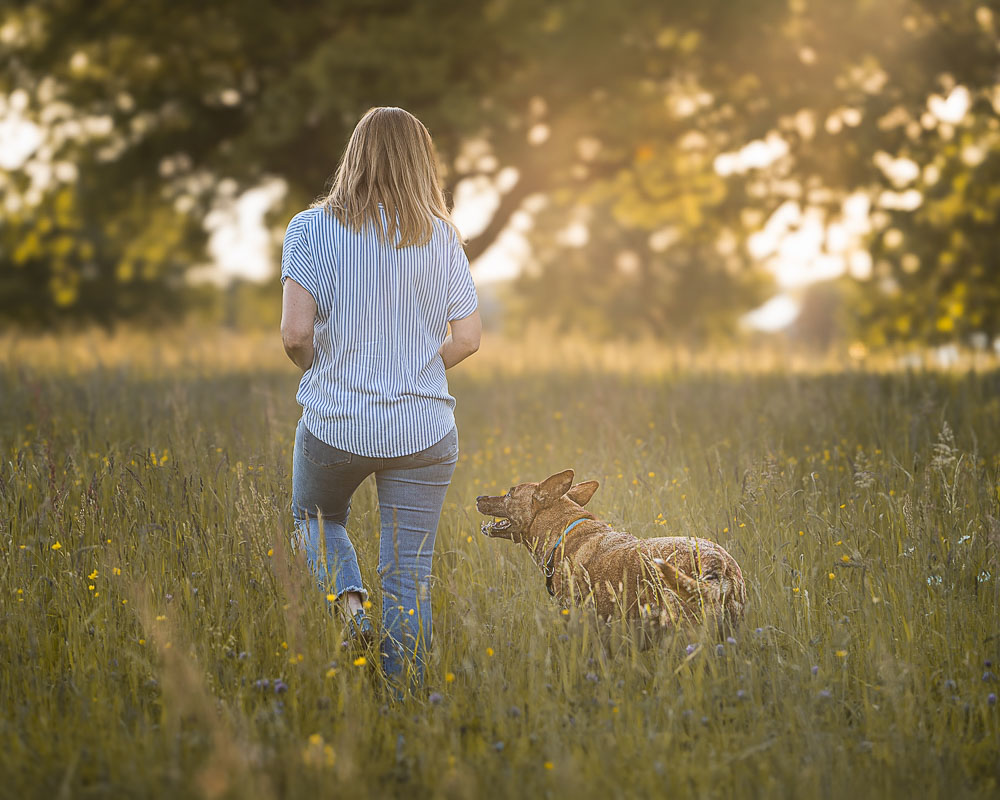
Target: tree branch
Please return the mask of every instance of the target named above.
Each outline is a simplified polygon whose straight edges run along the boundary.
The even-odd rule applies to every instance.
[[[474,260],[482,254],[497,238],[506,226],[514,212],[517,211],[524,199],[531,194],[541,189],[543,182],[539,177],[537,172],[533,171],[526,174],[522,174],[515,185],[508,191],[502,195],[498,206],[485,229],[467,242],[465,249],[470,261]]]

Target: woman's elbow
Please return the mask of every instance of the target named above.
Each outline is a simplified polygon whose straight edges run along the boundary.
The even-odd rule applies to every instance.
[[[480,346],[482,327],[478,310],[463,319],[454,321],[450,325],[453,343],[467,356],[477,352]]]
[[[481,337],[478,335],[472,335],[458,339],[456,343],[461,349],[465,356],[469,356],[475,353],[479,350],[481,342]]]
[[[313,339],[313,331],[311,327],[307,330],[304,328],[294,326],[282,325],[281,331],[282,342],[286,352],[300,350],[310,345]]]

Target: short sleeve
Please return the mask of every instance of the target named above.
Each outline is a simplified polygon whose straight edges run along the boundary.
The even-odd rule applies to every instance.
[[[478,306],[478,301],[468,258],[456,236],[453,240],[453,249],[450,262],[447,313],[447,321],[451,321],[464,318],[473,313]]]
[[[290,277],[308,291],[318,303],[318,289],[315,266],[312,259],[306,234],[306,217],[300,213],[291,219],[286,230],[282,248],[281,265],[281,280],[282,286],[286,278]]]

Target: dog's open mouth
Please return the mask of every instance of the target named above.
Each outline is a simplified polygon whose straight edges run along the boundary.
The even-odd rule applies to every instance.
[[[481,526],[481,533],[487,536],[494,536],[498,532],[504,531],[510,527],[511,523],[509,519],[499,519],[497,520],[483,522]]]

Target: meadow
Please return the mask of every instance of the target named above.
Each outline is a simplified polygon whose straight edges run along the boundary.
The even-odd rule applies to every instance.
[[[1000,619],[1000,371],[994,363],[960,371],[896,368],[887,363],[688,356],[645,346],[552,345],[487,339],[481,352],[451,373],[462,452],[439,528],[432,595],[436,626],[425,691],[396,703],[376,671],[341,650],[342,630],[289,544],[291,463],[298,377],[275,336],[181,330],[154,334],[0,337],[0,540],[3,547],[0,796],[13,797],[647,797],[996,797],[1000,784]],[[603,635],[586,613],[556,605],[524,549],[480,536],[474,497],[567,468],[603,484],[589,507],[637,536],[698,535],[718,540],[740,561],[750,593],[745,621],[731,642],[682,631],[643,651],[619,631]],[[349,527],[377,608],[377,507],[372,484],[357,494]]]

